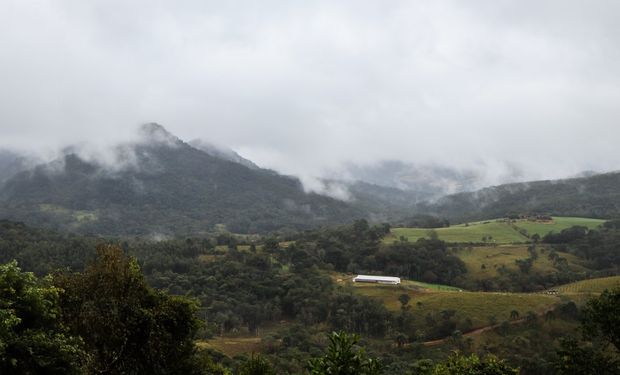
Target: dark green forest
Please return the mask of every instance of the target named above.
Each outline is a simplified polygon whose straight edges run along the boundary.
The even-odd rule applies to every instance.
[[[555,306],[554,321],[534,317],[525,325],[509,325],[499,331],[506,339],[499,345],[473,351],[470,342],[460,337],[460,332],[467,332],[467,323],[448,311],[438,317],[418,316],[403,299],[400,312],[391,311],[375,299],[361,295],[334,281],[331,272],[390,274],[423,281],[459,285],[466,269],[447,244],[435,238],[386,245],[380,241],[390,228],[386,225],[373,226],[361,220],[351,225],[304,232],[284,238],[268,237],[250,239],[242,236],[182,237],[158,242],[141,239],[81,236],[34,228],[10,221],[0,221],[0,260],[9,274],[22,275],[19,283],[36,285],[42,289],[42,304],[57,307],[49,314],[62,319],[32,328],[44,330],[52,347],[44,349],[36,363],[47,366],[46,356],[62,347],[56,366],[73,366],[71,371],[95,373],[112,361],[120,373],[128,373],[128,368],[140,369],[134,373],[170,373],[170,368],[191,368],[200,373],[218,373],[209,371],[235,371],[262,364],[278,373],[297,373],[309,371],[308,364],[324,355],[329,352],[330,338],[326,333],[343,331],[360,336],[353,347],[363,347],[365,355],[381,364],[381,373],[423,373],[440,370],[453,349],[466,356],[449,359],[457,366],[486,361],[486,355],[496,355],[527,374],[546,374],[565,360],[564,366],[576,366],[566,355],[586,349],[589,356],[602,356],[612,363],[618,359],[609,350],[598,352],[584,344],[594,340],[589,336],[581,337],[577,329],[584,314],[573,302],[565,302]],[[594,271],[610,273],[620,265],[619,237],[620,229],[614,220],[598,230],[585,231],[578,227],[544,237],[541,241],[587,260]],[[195,341],[242,333],[262,336],[261,356],[228,357],[216,350],[195,348]],[[505,277],[502,282],[514,290],[526,290],[539,283],[565,282],[560,270],[542,281],[537,276],[524,273]],[[432,319],[432,325],[422,333],[412,328],[415,321]],[[423,341],[449,337],[443,347],[425,347]],[[19,314],[10,301],[15,295],[4,295],[4,311]],[[104,349],[122,345],[127,359],[117,359],[117,354]],[[8,327],[16,341],[28,337]],[[35,273],[25,277],[16,267]],[[473,288],[484,290],[489,286],[481,285]]]

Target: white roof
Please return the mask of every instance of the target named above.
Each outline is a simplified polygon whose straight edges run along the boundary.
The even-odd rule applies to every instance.
[[[354,278],[356,280],[366,280],[379,281],[396,282],[400,282],[400,277],[382,276],[363,275],[359,275]]]

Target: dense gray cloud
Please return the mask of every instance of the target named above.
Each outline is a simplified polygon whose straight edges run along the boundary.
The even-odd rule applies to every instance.
[[[157,121],[184,140],[200,138],[229,146],[260,165],[302,176],[310,185],[312,176],[333,175],[345,163],[369,163],[390,159],[488,170],[492,182],[516,173],[521,179],[565,176],[585,170],[619,170],[620,110],[620,3],[616,1],[360,1],[110,1],[46,1],[4,0],[0,8],[0,146],[44,150],[75,142],[106,144],[131,137],[138,123]]]

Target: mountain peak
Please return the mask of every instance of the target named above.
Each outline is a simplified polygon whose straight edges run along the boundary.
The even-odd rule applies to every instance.
[[[157,123],[152,122],[144,124],[139,128],[139,135],[146,141],[150,143],[160,143],[166,144],[171,146],[180,144],[182,141],[171,133],[163,126]]]

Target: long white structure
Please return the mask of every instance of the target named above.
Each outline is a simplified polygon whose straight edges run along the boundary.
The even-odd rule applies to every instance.
[[[359,275],[353,278],[353,282],[364,282],[371,283],[388,284],[395,285],[400,284],[401,281],[399,277],[383,276],[361,275]]]

